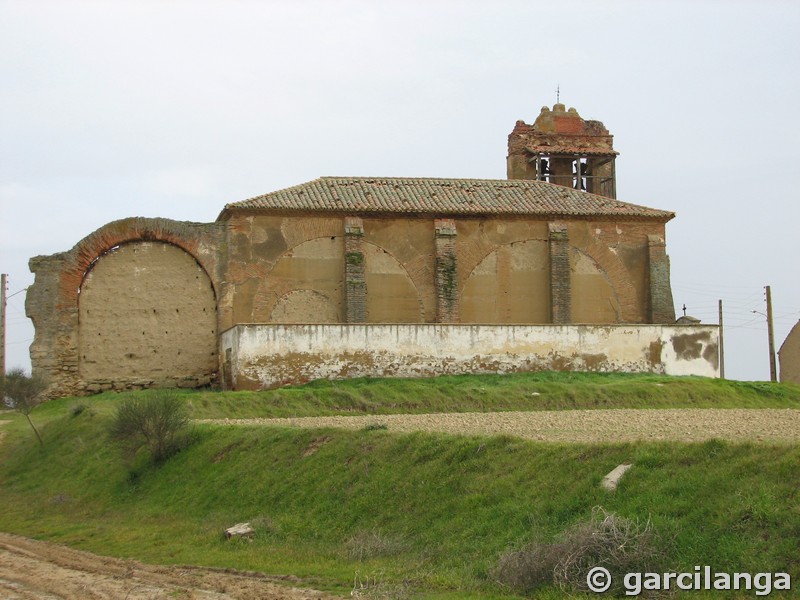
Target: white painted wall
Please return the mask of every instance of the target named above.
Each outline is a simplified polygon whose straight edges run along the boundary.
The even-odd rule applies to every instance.
[[[222,358],[229,349],[232,386],[238,389],[266,388],[324,378],[332,379],[368,376],[416,377],[466,373],[498,373],[545,370],[647,372],[674,375],[718,376],[718,327],[710,325],[459,325],[423,324],[375,325],[318,324],[298,325],[255,324],[234,326],[220,336]]]

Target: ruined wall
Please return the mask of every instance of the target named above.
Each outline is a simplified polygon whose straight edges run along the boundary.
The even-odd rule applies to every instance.
[[[780,365],[780,381],[800,384],[800,320],[790,331],[780,348],[778,354]]]
[[[436,308],[433,274],[434,250],[432,219],[365,219],[343,216],[321,217],[314,215],[270,215],[234,214],[228,221],[230,261],[220,303],[221,320],[226,328],[236,323],[295,322],[421,322],[434,319]],[[348,319],[348,293],[352,312]],[[351,225],[346,227],[346,219],[354,219]]]
[[[344,224],[341,218],[306,215],[291,216],[238,213],[221,225],[226,226],[228,254],[227,271],[219,295],[219,307],[221,330],[238,323],[295,322],[343,322],[345,318],[344,287]]]
[[[228,222],[230,261],[220,303],[221,323],[224,329],[238,323],[365,322],[371,323],[416,322],[549,323],[646,323],[655,314],[654,322],[668,323],[674,321],[670,291],[668,269],[664,269],[665,252],[654,270],[650,263],[652,238],[663,239],[664,223],[567,221],[558,224],[555,232],[551,222],[522,217],[433,219],[408,216],[377,217],[244,214],[233,214]],[[660,301],[657,311],[649,306],[655,296]],[[660,290],[654,297],[650,288]]]
[[[290,212],[285,214],[237,211],[215,224],[184,223],[162,219],[134,218],[107,224],[65,253],[30,260],[36,279],[25,304],[37,330],[31,351],[34,369],[51,379],[55,391],[66,394],[167,384],[200,385],[217,380],[214,364],[221,364],[210,343],[215,333],[242,323],[460,323],[535,324],[672,322],[674,318],[667,260],[663,242],[664,223],[650,221],[598,222],[579,219],[552,221],[520,216],[440,218],[415,215],[368,216]],[[166,363],[147,356],[147,347],[170,360]],[[180,349],[179,337],[193,349]],[[187,286],[181,290],[170,286],[181,281]],[[129,336],[135,329],[142,338]]]
[[[87,391],[102,391],[124,382],[138,387],[163,386],[197,387],[211,382],[217,369],[216,301],[210,279],[203,269],[188,253],[173,245],[160,242],[130,242],[112,249],[97,260],[84,278],[79,295],[79,376],[86,384]]]
[[[83,377],[80,348],[89,349],[86,335],[81,336],[80,293],[85,278],[108,252],[129,243],[146,242],[161,242],[182,250],[203,271],[215,293],[223,279],[223,266],[225,262],[224,228],[219,224],[203,224],[180,222],[164,219],[130,218],[107,224],[85,238],[69,251],[49,256],[39,256],[31,259],[28,266],[35,275],[34,284],[29,288],[26,299],[26,312],[35,325],[35,336],[30,349],[33,371],[49,381],[51,395],[82,394],[106,387],[117,389],[158,385],[156,378],[130,378],[127,368],[121,367],[114,374],[107,372],[91,383]],[[186,384],[200,383],[217,377],[213,371],[208,373],[206,360]],[[215,320],[213,329],[219,332],[219,325]],[[114,298],[112,289],[107,296]],[[84,315],[84,320],[94,316]]]
[[[236,389],[259,389],[323,378],[370,377],[414,377],[466,373],[499,373],[548,370],[651,372],[672,375],[696,375],[714,377],[718,376],[718,328],[713,326],[618,325],[614,326],[560,325],[541,326],[404,324],[400,325],[239,325],[221,335],[221,348],[228,358],[229,384]]]

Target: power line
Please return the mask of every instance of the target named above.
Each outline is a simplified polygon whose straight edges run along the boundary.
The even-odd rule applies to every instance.
[[[27,287],[22,289],[7,296],[7,299],[9,299],[25,291],[27,291],[29,286]]]

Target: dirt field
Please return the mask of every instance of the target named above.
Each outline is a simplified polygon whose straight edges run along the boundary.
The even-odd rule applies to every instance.
[[[482,413],[449,413],[445,414],[315,417],[280,419],[227,419],[201,422],[234,425],[286,425],[304,427],[336,427],[359,429],[369,425],[386,425],[390,431],[407,432],[420,430],[471,435],[488,435],[505,434],[542,441],[564,442],[691,441],[702,441],[715,438],[734,441],[771,442],[800,442],[800,410],[790,409],[671,409],[655,410],[615,409],[608,410],[546,411]]]
[[[0,598],[7,600],[123,600],[159,600],[163,599],[208,600],[234,599],[249,600],[324,600],[337,598],[324,593],[291,587],[291,580],[284,580],[281,585],[258,574],[239,574],[216,570],[191,567],[163,567],[147,565],[133,561],[103,557],[57,545],[0,533]]]

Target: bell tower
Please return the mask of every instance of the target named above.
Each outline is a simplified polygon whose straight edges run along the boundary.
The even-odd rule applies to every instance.
[[[551,110],[548,106],[543,107],[533,126],[518,120],[508,139],[507,179],[526,179],[543,181],[616,199],[615,160],[618,154],[613,148],[613,137],[600,121],[584,120],[574,108],[565,109],[565,104],[556,103]]]

